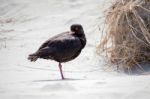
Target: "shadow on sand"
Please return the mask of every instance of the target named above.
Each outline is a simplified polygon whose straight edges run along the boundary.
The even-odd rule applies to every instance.
[[[143,63],[139,63],[138,65],[132,66],[134,67],[129,70],[125,70],[125,73],[133,75],[146,75],[150,74],[150,62],[147,62]]]
[[[32,82],[44,82],[57,81],[69,81],[82,80],[86,80],[84,79],[78,79],[68,78],[63,79],[65,80],[60,79],[56,79],[44,80],[35,80]]]

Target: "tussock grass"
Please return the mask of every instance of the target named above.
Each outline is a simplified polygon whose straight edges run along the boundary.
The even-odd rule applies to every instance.
[[[106,12],[106,19],[105,17],[106,24],[105,31],[106,29],[106,34],[101,41],[97,48],[97,52],[100,54],[102,54],[103,53],[108,59],[110,63],[116,64],[121,68],[126,69],[130,69],[134,67],[132,66],[139,66],[139,63],[144,62],[150,62],[150,0],[115,0],[115,1],[112,5]]]

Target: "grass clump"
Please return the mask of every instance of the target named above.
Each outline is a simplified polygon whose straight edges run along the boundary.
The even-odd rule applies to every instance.
[[[106,19],[105,17],[106,24],[106,28],[105,26],[106,33],[104,37],[103,35],[103,38],[97,48],[98,52],[99,53],[100,53],[104,52],[110,63],[116,64],[120,67],[119,68],[127,69],[131,69],[135,66],[140,66],[140,63],[143,62],[150,62],[150,0],[115,0],[115,1],[112,5],[106,12]]]

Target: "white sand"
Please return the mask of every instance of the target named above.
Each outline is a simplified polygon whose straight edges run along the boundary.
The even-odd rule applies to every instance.
[[[102,12],[108,4],[106,0],[40,0],[0,0],[0,66],[0,99],[150,99],[150,79],[149,75],[134,76],[130,76],[123,74],[118,73],[115,71],[108,69],[104,70],[103,60],[98,59],[95,53],[95,47],[99,40],[100,34],[97,26],[100,22],[99,16],[102,16]],[[70,25],[74,23],[81,23],[85,30],[88,42],[85,49],[82,52],[79,57],[72,61],[67,63],[63,63],[63,68],[65,76],[68,80],[61,81],[57,65],[57,63],[53,61],[49,61],[40,59],[34,63],[29,62],[27,59],[28,54],[29,54],[37,50],[37,49],[44,41],[53,36],[64,31],[69,30]]]

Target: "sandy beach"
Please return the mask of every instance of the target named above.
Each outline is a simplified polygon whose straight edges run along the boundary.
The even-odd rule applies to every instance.
[[[103,11],[107,8],[110,3],[109,1],[101,0],[61,0],[63,1],[55,0],[1,0],[0,7],[0,61],[0,98],[3,99],[78,99],[143,99],[150,99],[150,75],[129,75],[117,72],[115,68],[104,67],[105,61],[101,57],[96,54],[96,46],[99,42],[101,34],[99,30],[100,25],[103,21]],[[57,68],[58,63],[54,61],[40,59],[34,63],[30,62],[27,58],[29,54],[37,50],[40,45],[46,40],[51,37],[57,34],[70,29],[70,25],[75,23],[79,23],[83,25],[87,39],[87,44],[85,48],[82,52],[79,57],[72,61],[62,64],[66,80],[61,80],[58,67]]]

